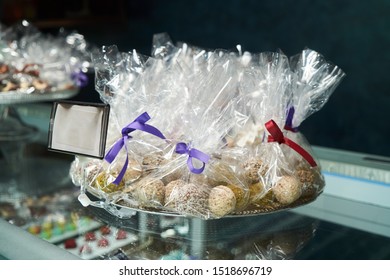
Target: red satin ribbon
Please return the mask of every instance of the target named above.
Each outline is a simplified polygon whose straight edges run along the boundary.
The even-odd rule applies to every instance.
[[[268,142],[277,142],[280,144],[286,144],[298,153],[313,167],[317,166],[316,162],[310,154],[300,146],[296,143],[290,139],[284,136],[282,132],[276,123],[272,120],[270,120],[265,124],[266,128],[270,134],[268,137]]]

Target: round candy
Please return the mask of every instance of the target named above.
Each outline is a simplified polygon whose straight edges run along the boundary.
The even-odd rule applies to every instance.
[[[92,249],[88,244],[84,244],[80,247],[79,252],[81,255],[86,254],[90,254],[92,253]]]
[[[119,229],[117,232],[116,237],[117,240],[122,240],[127,238],[127,232],[123,230]]]
[[[111,233],[111,230],[109,226],[102,226],[100,229],[101,234],[103,235],[107,235]]]
[[[278,202],[282,204],[286,205],[290,204],[295,201],[301,196],[302,192],[302,183],[296,177],[292,176],[282,176],[277,183],[273,186],[272,190],[274,195]]]
[[[49,230],[45,230],[41,231],[40,236],[42,239],[46,239],[47,240],[51,238],[53,234],[52,235],[52,230],[48,229]]]
[[[70,222],[66,224],[65,229],[67,231],[72,231],[76,230],[76,224],[72,222]]]
[[[63,231],[65,231],[66,227],[66,221],[64,217],[62,217],[56,221],[56,225]]]
[[[139,201],[140,205],[153,206],[160,206],[164,205],[165,192],[165,188],[164,183],[160,180],[155,180],[147,182],[146,182],[141,185],[136,189],[135,196]]]
[[[43,221],[42,228],[44,230],[51,230],[53,227],[53,225],[51,221],[45,221],[44,223]]]
[[[86,183],[89,185],[90,184],[95,180],[101,169],[101,162],[94,160],[87,162],[86,165],[84,167],[84,175],[86,179]]]
[[[103,238],[99,240],[98,243],[98,247],[107,247],[109,245],[109,241],[105,238]]]
[[[92,241],[96,240],[96,237],[94,232],[90,232],[86,233],[84,237],[85,241]]]
[[[220,185],[222,186],[218,186],[211,189],[208,200],[209,209],[212,214],[217,217],[222,217],[234,211],[236,204],[236,198],[233,192],[230,188]]]
[[[41,227],[38,225],[32,225],[28,227],[28,232],[35,235],[39,234],[41,231]]]
[[[181,188],[186,184],[183,180],[179,179],[177,180],[172,181],[165,186],[165,202],[164,206],[168,208],[174,208],[175,206],[175,201],[174,199],[175,195],[179,190]]]
[[[133,160],[129,162],[123,179],[125,183],[125,184],[129,184],[135,181],[141,177],[143,170],[142,172],[142,167],[134,160]]]
[[[72,249],[77,247],[77,244],[75,239],[71,238],[71,239],[66,240],[64,244],[65,248],[68,249]]]
[[[302,168],[298,168],[295,174],[303,185],[302,190],[302,196],[307,197],[313,197],[317,195],[319,191],[323,188],[324,184],[324,180],[319,169],[318,168],[304,167],[300,167]]]
[[[244,170],[244,175],[246,178],[250,183],[254,183],[259,182],[260,176],[264,176],[265,173],[267,168],[266,167],[263,163],[262,160],[256,158],[252,158],[245,162],[244,162],[243,166]]]
[[[175,194],[171,193],[171,199],[173,195],[173,199],[175,208],[178,212],[187,215],[195,216],[200,217],[208,217],[208,204],[209,188],[202,185],[196,185],[192,183],[189,183],[180,188]]]

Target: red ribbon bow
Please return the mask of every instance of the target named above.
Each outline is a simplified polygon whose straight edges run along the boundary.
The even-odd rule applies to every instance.
[[[302,156],[312,167],[316,167],[317,165],[315,161],[311,155],[309,153],[296,143],[290,139],[284,136],[282,132],[276,123],[272,120],[270,120],[265,124],[266,128],[270,134],[268,137],[268,142],[277,142],[280,144],[286,144]]]

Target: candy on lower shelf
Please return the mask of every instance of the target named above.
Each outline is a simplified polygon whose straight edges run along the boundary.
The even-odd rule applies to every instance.
[[[77,243],[75,239],[73,238],[66,240],[64,244],[64,247],[67,249],[72,249],[77,247]]]
[[[127,238],[127,232],[121,229],[119,229],[116,234],[116,239],[118,240],[122,240]]]
[[[101,234],[103,235],[107,235],[111,233],[111,230],[109,226],[102,226],[100,229]]]
[[[50,229],[45,229],[47,230],[42,230],[40,234],[40,236],[41,238],[46,240],[50,239],[53,235],[52,230]]]
[[[65,230],[68,231],[72,231],[76,230],[77,227],[75,223],[71,222],[68,222],[65,227]]]
[[[88,244],[84,244],[80,247],[79,252],[79,254],[82,255],[86,254],[90,254],[92,253],[92,249]]]
[[[87,232],[84,237],[85,239],[85,241],[94,241],[96,240],[96,236],[94,232]]]
[[[61,227],[57,226],[55,226],[52,231],[53,236],[61,236],[64,232],[64,231]]]
[[[99,240],[98,243],[98,247],[105,247],[109,246],[109,242],[108,239],[104,238],[103,238]]]
[[[36,224],[33,224],[28,227],[28,232],[35,235],[39,234],[41,231],[41,226]]]

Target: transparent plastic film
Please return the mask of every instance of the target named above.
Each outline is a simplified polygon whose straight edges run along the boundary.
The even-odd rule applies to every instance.
[[[334,91],[345,76],[345,74],[339,67],[328,61],[319,53],[310,49],[305,49],[300,53],[290,58],[291,70],[291,84],[292,98],[290,104],[295,110],[294,116],[292,120],[292,128],[297,128],[306,119],[312,114],[321,109],[326,103]]]
[[[167,74],[177,78],[171,81],[175,81],[173,94],[177,94],[165,108],[165,115],[169,118],[163,123],[167,123],[165,135],[170,143],[162,153],[149,158],[148,162],[156,161],[155,168],[150,169],[151,172],[127,189],[130,196],[139,201],[141,207],[156,207],[162,210],[171,211],[184,215],[206,218],[223,216],[235,210],[235,197],[233,191],[226,186],[230,183],[242,188],[246,187],[237,179],[216,180],[219,170],[216,165],[223,160],[217,156],[225,147],[224,137],[235,124],[233,119],[237,80],[233,58],[227,57],[211,63],[207,60],[213,56],[190,59],[184,56],[177,56],[174,64],[181,67],[168,68]],[[209,200],[217,201],[221,199],[228,199],[230,204],[229,209],[212,209],[216,204]],[[225,164],[230,177],[235,177],[234,170]],[[222,202],[220,206],[226,208],[227,204]],[[199,71],[200,67],[209,70]],[[186,75],[182,75],[181,71],[185,71]]]
[[[339,83],[344,74],[339,68],[326,62],[322,56],[308,49],[290,59],[280,51],[255,53],[243,52],[239,44],[236,51],[218,49],[208,50],[182,42],[175,45],[166,33],[154,35],[151,56],[140,55],[136,50],[121,53],[116,46],[107,46],[93,54],[96,77],[96,89],[102,101],[111,106],[106,147],[106,157],[102,160],[76,158],[71,167],[73,183],[81,186],[81,192],[90,192],[100,200],[91,204],[104,208],[112,214],[121,217],[126,214],[117,211],[121,208],[133,210],[194,217],[205,219],[215,219],[233,215],[248,215],[274,212],[312,202],[322,192],[324,181],[318,161],[315,157],[309,143],[297,129],[301,122],[312,113],[320,109]]]
[[[94,46],[88,43],[82,35],[76,32],[67,32],[61,29],[57,35],[45,34],[41,32],[31,24],[26,21],[22,22],[6,28],[0,38],[0,63],[2,66],[2,72],[1,91],[15,91],[29,94],[37,92],[39,93],[66,89],[72,87],[80,88],[84,86],[89,82],[86,73],[92,68],[90,54],[93,50]]]

